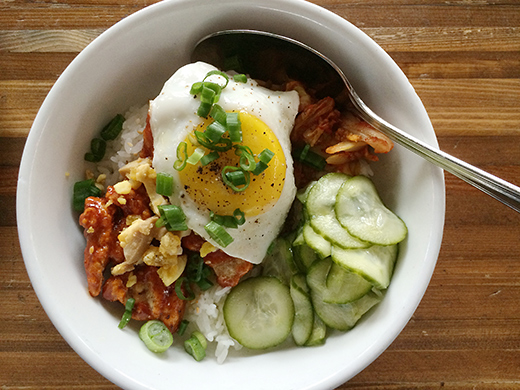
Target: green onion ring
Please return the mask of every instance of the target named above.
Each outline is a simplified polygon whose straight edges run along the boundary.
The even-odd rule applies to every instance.
[[[179,171],[183,170],[186,166],[188,157],[187,150],[187,144],[186,142],[182,142],[178,145],[176,153],[177,155],[177,159],[175,162],[173,166],[177,171]]]

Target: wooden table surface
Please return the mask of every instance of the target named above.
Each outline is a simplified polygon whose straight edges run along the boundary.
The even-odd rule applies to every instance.
[[[447,206],[444,238],[437,266],[429,287],[414,316],[395,342],[373,364],[339,389],[520,389],[520,215],[446,173]],[[520,0],[315,0],[318,4],[345,18],[363,30],[385,49],[405,72],[426,106],[443,150],[520,186]],[[0,0],[0,385],[0,389],[112,389],[117,388],[86,364],[62,339],[45,314],[32,288],[21,256],[16,227],[15,202],[18,169],[26,137],[39,107],[55,80],[80,50],[103,31],[124,17],[150,4],[154,0]]]

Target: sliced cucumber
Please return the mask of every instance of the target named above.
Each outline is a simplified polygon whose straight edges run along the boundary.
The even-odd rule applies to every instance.
[[[381,245],[392,245],[404,240],[407,234],[407,230],[406,226],[402,220],[384,205],[372,181],[368,178],[364,176],[356,176],[344,182],[337,194],[335,208],[336,216],[341,225],[348,230],[350,234],[362,240]]]
[[[316,314],[322,319],[325,324],[331,328],[343,331],[351,329],[363,315],[381,300],[380,296],[371,291],[358,300],[347,304],[333,304],[324,302],[321,296],[318,292],[311,290],[311,298]]]
[[[298,245],[293,245],[293,251],[294,261],[297,265],[298,268],[301,272],[306,273],[308,269],[315,261],[319,260],[319,257],[315,251],[306,244]]]
[[[333,245],[331,257],[333,261],[348,270],[359,274],[374,285],[378,289],[386,289],[389,285],[397,257],[398,249],[397,245],[384,246],[375,245],[366,249],[352,249],[348,250]]]
[[[313,316],[314,318],[312,331],[310,336],[304,346],[315,346],[324,344],[327,336],[327,328],[325,324],[315,312]]]
[[[317,181],[312,181],[305,187],[297,192],[296,197],[302,204],[305,204],[309,192],[316,182]]]
[[[291,244],[288,240],[282,237],[278,237],[273,243],[272,247],[262,262],[262,274],[265,276],[273,276],[279,278],[284,284],[289,285],[291,278],[297,271],[297,269],[293,259]]]
[[[290,292],[294,305],[295,315],[292,330],[293,338],[296,344],[300,346],[305,344],[311,335],[313,327],[314,317],[314,312],[305,279],[305,275],[301,274],[297,274],[291,279]]]
[[[326,240],[322,235],[318,234],[310,224],[311,223],[306,223],[303,227],[302,231],[304,239],[307,245],[313,249],[321,258],[325,258],[331,255],[331,249],[332,245],[330,241]]]
[[[294,307],[289,288],[276,278],[264,276],[244,280],[232,289],[226,299],[223,310],[224,318],[230,335],[245,347],[252,349],[265,349],[273,347],[283,342],[291,332],[294,320]]]
[[[352,236],[339,222],[336,218],[335,210],[336,198],[337,193],[342,185],[350,177],[340,173],[329,173],[320,178],[312,187],[309,192],[305,205],[309,217],[310,223],[315,230],[326,239],[330,241],[334,244],[344,248],[364,248],[371,245]]]
[[[326,303],[344,304],[356,301],[369,292],[373,285],[361,276],[355,273],[347,271],[342,267],[333,262],[329,257],[314,263],[310,268],[307,275],[307,282],[311,290],[315,291],[320,295],[322,300]]]

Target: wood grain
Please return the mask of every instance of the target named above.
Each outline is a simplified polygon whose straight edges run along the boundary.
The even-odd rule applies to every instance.
[[[367,368],[338,389],[448,389],[455,390],[520,389],[520,215],[446,173],[446,220],[442,246],[436,269],[425,295],[410,322],[387,350]],[[85,46],[110,26],[155,1],[143,0],[10,0],[0,2],[0,321],[0,384],[2,390],[25,389],[117,389],[82,360],[59,335],[44,312],[33,290],[24,265],[16,231],[16,181],[24,144],[37,111],[53,84],[66,67]],[[443,150],[520,185],[520,3],[515,0],[315,0],[321,5],[356,25],[383,47],[404,71],[426,107]]]

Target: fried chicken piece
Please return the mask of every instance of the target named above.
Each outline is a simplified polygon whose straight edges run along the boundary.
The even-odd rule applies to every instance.
[[[117,193],[113,186],[108,186],[105,198],[92,197],[86,198],[84,211],[79,218],[79,223],[84,229],[84,233],[87,243],[84,253],[84,265],[86,273],[89,292],[91,296],[98,296],[101,291],[104,270],[110,262],[119,263],[124,262],[124,253],[118,239],[120,232],[128,225],[126,219],[129,215],[137,215],[145,219],[152,215],[149,205],[149,199],[144,188],[132,189],[129,194],[122,195]]]
[[[241,259],[230,256],[221,250],[216,250],[203,256],[204,263],[213,269],[217,278],[217,283],[222,287],[234,287],[246,273],[252,269],[253,264]],[[191,234],[182,238],[182,246],[186,249],[195,252],[199,252],[206,241],[203,238],[192,232]]]
[[[230,256],[221,250],[217,250],[208,254],[204,258],[204,263],[212,268],[216,275],[218,284],[222,287],[233,287],[237,285],[241,278],[253,268],[253,264],[244,260]]]
[[[100,292],[103,281],[103,273],[111,258],[111,254],[118,250],[114,247],[117,242],[117,236],[114,241],[114,216],[117,210],[116,206],[109,203],[106,198],[92,197],[88,197],[85,202],[84,212],[80,215],[79,222],[84,229],[84,233],[87,243],[84,253],[84,265],[87,277],[88,289],[91,296],[98,296]]]
[[[118,301],[124,305],[129,297],[135,299],[135,303],[132,312],[132,318],[139,321],[156,320],[162,321],[172,333],[176,332],[184,315],[186,301],[179,298],[176,293],[173,285],[166,287],[157,273],[157,268],[151,266],[143,265],[136,268],[133,272],[111,277],[108,279],[103,287],[103,298],[109,301]],[[135,277],[134,281],[129,283],[129,278]]]

